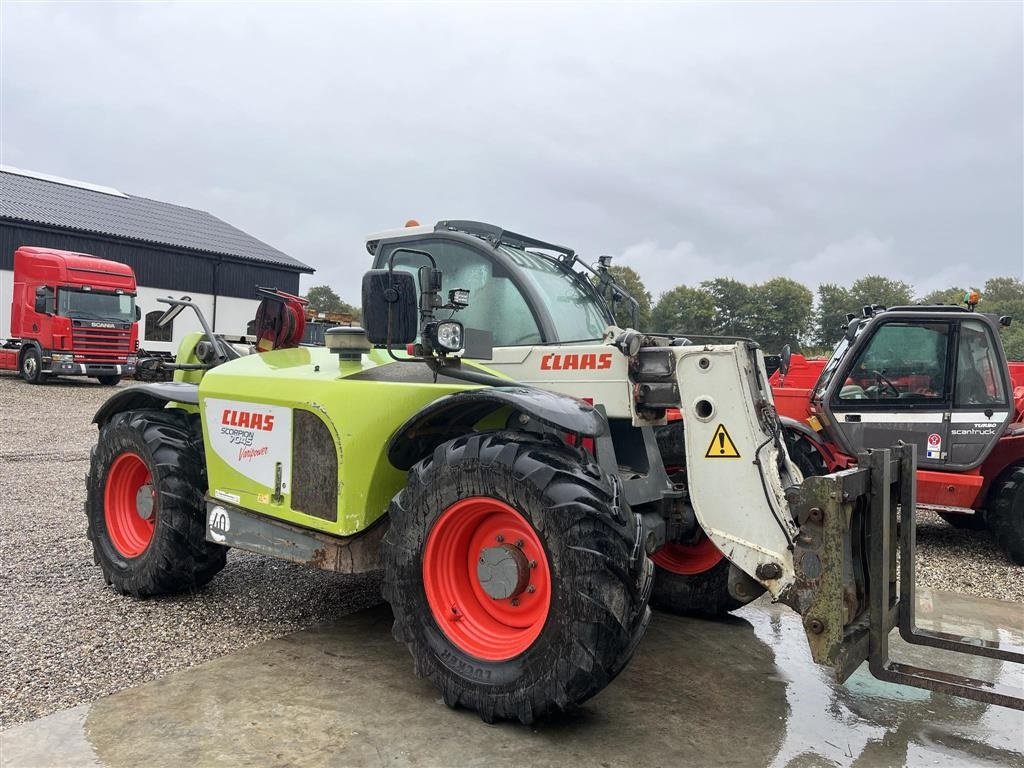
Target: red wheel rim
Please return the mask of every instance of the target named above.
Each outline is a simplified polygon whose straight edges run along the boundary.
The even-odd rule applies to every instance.
[[[706,572],[718,564],[725,557],[708,537],[704,536],[695,544],[668,543],[652,555],[653,562],[660,567],[670,572],[681,575],[694,575]]]
[[[156,517],[156,500],[150,472],[144,461],[136,453],[123,453],[115,459],[108,472],[104,495],[105,522],[110,539],[116,550],[125,557],[132,558],[141,555],[149,545],[153,537]],[[140,496],[143,502],[148,501],[148,517],[146,504],[140,505]]]
[[[504,661],[525,652],[538,637],[547,620],[551,597],[551,581],[548,559],[540,539],[528,521],[510,505],[491,497],[470,497],[454,503],[440,515],[428,535],[423,554],[423,581],[426,598],[436,623],[449,640],[470,656],[487,661]],[[495,599],[486,592],[478,577],[478,564],[488,549],[512,545],[520,550],[528,569],[524,573],[529,583],[509,598]]]

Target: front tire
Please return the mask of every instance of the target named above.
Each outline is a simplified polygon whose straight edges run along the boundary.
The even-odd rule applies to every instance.
[[[990,491],[988,508],[985,517],[987,524],[999,544],[1011,561],[1017,565],[1024,565],[1024,466],[1017,466],[1002,476]]]
[[[121,376],[117,375],[111,375],[107,376],[101,376],[97,377],[100,384],[106,386],[114,386],[118,384],[121,380]]]
[[[712,619],[719,618],[749,602],[736,600],[728,591],[728,578],[731,565],[703,532],[699,532],[695,541],[687,543],[668,542],[653,554],[651,558],[655,566],[655,577],[651,603],[655,607],[671,613]],[[686,465],[684,421],[675,418],[666,424],[654,428],[660,454],[670,476],[678,475],[683,479]],[[752,593],[751,600],[758,596]]]
[[[669,542],[651,556],[656,568],[655,584],[651,602],[656,607],[672,613],[712,619],[720,618],[755,599],[762,592],[753,590],[740,601],[729,592],[729,575],[731,564],[704,534],[700,533],[693,542]],[[783,434],[790,457],[804,476],[827,474],[827,465],[819,452],[808,438],[795,430],[785,429]],[[669,470],[680,470],[685,464],[683,421],[672,421],[656,430],[660,452]]]
[[[651,567],[636,539],[640,535],[634,518],[615,507],[613,481],[581,452],[556,443],[503,433],[470,434],[444,444],[410,470],[407,487],[391,502],[389,530],[383,543],[384,595],[395,613],[394,635],[410,648],[418,675],[429,678],[441,691],[446,704],[476,710],[484,720],[517,719],[526,724],[550,712],[568,709],[601,691],[627,663],[647,625]]]
[[[668,543],[653,554],[652,559],[656,566],[654,587],[651,602],[656,607],[671,613],[713,619],[719,618],[745,605],[747,601],[739,601],[731,595],[728,588],[728,578],[731,564],[702,532],[698,541],[693,544]],[[750,600],[754,599],[758,594],[752,594]]]
[[[139,597],[194,591],[212,579],[225,565],[227,548],[205,541],[205,513],[203,496],[207,486],[202,441],[196,438],[187,412],[165,409],[119,413],[101,430],[97,446],[93,449],[87,484],[86,516],[96,564],[101,568],[106,582],[119,592]]]
[[[42,372],[42,359],[39,350],[33,346],[24,352],[21,359],[20,368],[21,377],[28,383],[33,384],[41,384],[45,383],[47,379],[47,375]]]

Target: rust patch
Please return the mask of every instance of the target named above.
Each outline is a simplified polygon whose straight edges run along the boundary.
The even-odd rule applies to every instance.
[[[326,570],[336,570],[334,561],[330,556],[326,547],[315,549],[312,556],[307,562],[309,565]]]

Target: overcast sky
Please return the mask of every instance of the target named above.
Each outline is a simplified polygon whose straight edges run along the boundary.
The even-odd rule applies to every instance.
[[[608,253],[638,269],[655,295],[675,285],[728,274],[751,283],[784,274],[808,283],[847,282],[872,271],[906,279],[921,292],[954,284],[978,286],[994,274],[1024,275],[1024,22],[1021,3],[854,3],[827,5],[515,4],[22,4],[0,3],[2,162],[209,211],[318,269],[310,284],[329,282],[349,301],[357,300],[359,277],[368,264],[363,235],[416,219],[471,218],[576,247],[585,257]]]

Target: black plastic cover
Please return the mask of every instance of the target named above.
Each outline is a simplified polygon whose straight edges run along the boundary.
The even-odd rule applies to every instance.
[[[607,429],[607,419],[592,406],[569,396],[530,387],[512,386],[508,387],[490,387],[460,392],[435,400],[417,413],[395,432],[388,444],[388,459],[399,470],[407,470],[442,443],[473,431],[473,427],[482,419],[500,408],[509,406],[551,427],[589,437],[601,436]]]
[[[164,407],[168,401],[197,405],[199,401],[197,384],[178,382],[161,382],[128,387],[118,392],[108,399],[98,410],[92,421],[102,428],[114,415],[125,411]]]
[[[373,269],[364,274],[362,286],[362,321],[370,344],[393,344],[404,345],[413,342],[418,334],[417,284],[414,276],[408,272],[383,269]]]

